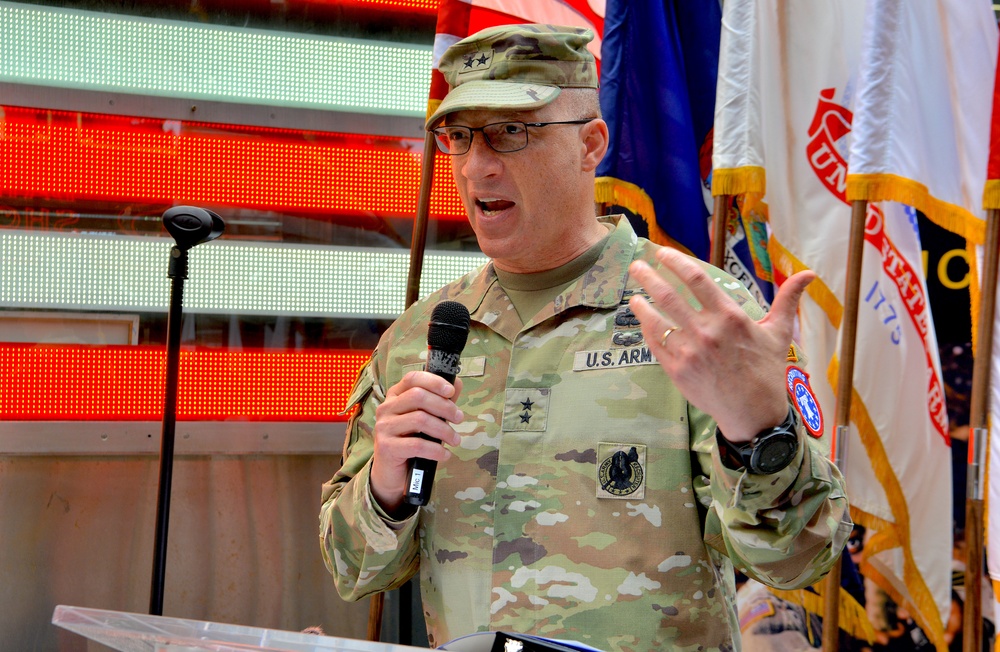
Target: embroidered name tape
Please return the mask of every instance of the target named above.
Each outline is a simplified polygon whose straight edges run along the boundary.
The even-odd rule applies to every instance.
[[[620,350],[606,350],[582,351],[575,353],[573,371],[585,371],[623,367],[658,364],[648,347],[636,347]]]

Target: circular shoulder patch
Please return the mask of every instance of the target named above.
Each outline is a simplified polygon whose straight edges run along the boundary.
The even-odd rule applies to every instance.
[[[823,419],[821,407],[809,383],[809,375],[799,367],[792,365],[787,368],[787,385],[789,393],[802,419],[803,424],[810,435],[815,438],[820,438],[823,433]]]

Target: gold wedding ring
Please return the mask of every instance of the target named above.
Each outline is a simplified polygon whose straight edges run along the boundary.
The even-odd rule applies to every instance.
[[[676,326],[673,326],[666,329],[660,339],[660,343],[661,347],[665,347],[667,339],[673,332],[679,330],[680,327]]]

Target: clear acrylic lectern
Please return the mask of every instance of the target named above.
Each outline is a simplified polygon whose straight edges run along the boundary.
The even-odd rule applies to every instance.
[[[408,646],[308,634],[303,633],[125,612],[59,605],[54,610],[52,622],[56,625],[121,652],[245,652],[249,650],[261,650],[269,652],[409,652],[427,649]]]

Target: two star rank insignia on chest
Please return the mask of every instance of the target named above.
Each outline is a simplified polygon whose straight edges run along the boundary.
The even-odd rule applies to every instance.
[[[506,390],[503,418],[503,431],[523,431],[540,432],[546,430],[551,388],[514,388]]]

